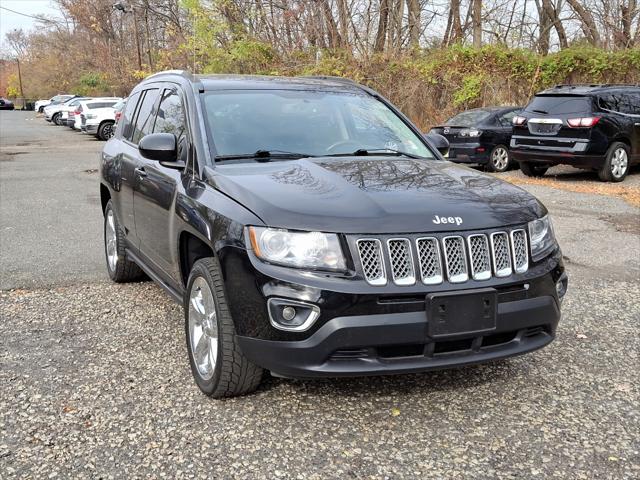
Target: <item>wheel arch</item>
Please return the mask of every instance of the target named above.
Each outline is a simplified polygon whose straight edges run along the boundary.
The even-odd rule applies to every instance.
[[[105,185],[101,183],[100,186],[100,196],[102,211],[104,215],[104,213],[108,202],[111,198],[111,194],[109,190]]]
[[[214,257],[215,255],[214,251],[210,244],[198,236],[184,229],[180,234],[178,243],[179,249],[179,258],[180,274],[183,285],[186,287],[190,272],[195,262],[203,258]]]

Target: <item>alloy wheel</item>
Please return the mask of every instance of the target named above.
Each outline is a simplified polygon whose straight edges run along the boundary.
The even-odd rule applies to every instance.
[[[502,171],[506,169],[508,165],[509,159],[508,153],[506,149],[502,147],[497,147],[494,151],[492,155],[492,162],[496,171]]]
[[[113,215],[113,210],[109,209],[106,214],[105,231],[105,243],[108,266],[111,271],[115,271],[118,259],[117,244],[117,238],[114,214]]]
[[[611,171],[612,175],[616,178],[621,178],[625,174],[628,167],[628,156],[626,150],[622,148],[619,148],[614,151],[613,157],[611,161]]]
[[[203,380],[208,380],[212,378],[214,373],[218,354],[218,335],[217,314],[213,295],[207,281],[202,277],[197,277],[193,282],[190,290],[188,320],[191,353],[198,373]]]

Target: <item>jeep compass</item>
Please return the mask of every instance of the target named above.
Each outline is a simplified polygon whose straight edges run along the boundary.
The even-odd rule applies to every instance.
[[[248,393],[257,387],[265,370],[277,376],[294,378],[356,376],[417,372],[480,363],[530,352],[548,344],[554,339],[567,279],[549,215],[543,204],[521,189],[493,177],[444,160],[433,144],[396,108],[372,89],[342,79],[232,76],[197,76],[175,71],[152,75],[132,90],[113,138],[103,148],[100,169],[106,263],[109,277],[117,283],[137,279],[144,272],[184,306],[186,342],[191,369],[199,389],[215,398]]]

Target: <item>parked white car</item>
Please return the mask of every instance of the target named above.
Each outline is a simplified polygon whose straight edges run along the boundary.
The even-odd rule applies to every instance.
[[[84,132],[91,134],[102,140],[107,140],[113,136],[115,121],[115,106],[121,102],[122,98],[113,97],[108,98],[98,98],[87,101],[82,101],[75,114],[76,126],[79,116],[80,124],[80,129]],[[80,115],[77,114],[79,109]]]
[[[77,97],[70,100],[60,107],[60,115],[54,123],[61,126],[73,126],[73,116],[71,115],[77,108],[80,104],[80,101],[91,100],[91,97]]]
[[[74,96],[61,103],[52,103],[44,107],[43,111],[45,120],[53,123],[60,126],[61,114],[62,112],[69,103],[73,102],[77,98],[81,98],[78,96]]]
[[[43,99],[36,101],[34,107],[35,111],[39,113],[43,113],[44,107],[45,107],[51,104],[58,104],[63,103],[69,99],[74,97],[74,95],[62,94],[61,95],[57,95],[49,99]]]

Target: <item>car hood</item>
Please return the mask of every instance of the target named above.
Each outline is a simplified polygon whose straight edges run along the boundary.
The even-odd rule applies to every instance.
[[[207,169],[209,183],[253,212],[268,226],[291,229],[351,233],[411,233],[493,228],[525,223],[546,214],[546,210],[542,204],[524,190],[486,174],[445,161],[380,157],[323,157],[265,163],[250,163],[231,165],[219,165],[214,169]]]

